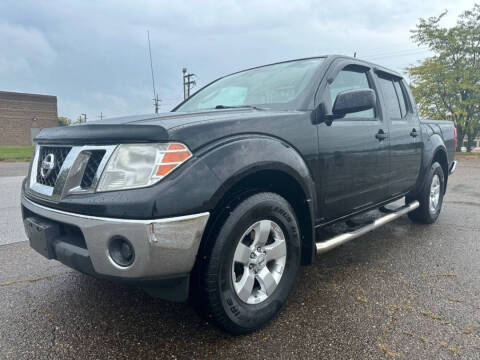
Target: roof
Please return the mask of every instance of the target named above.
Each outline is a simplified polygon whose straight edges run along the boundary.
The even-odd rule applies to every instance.
[[[362,59],[344,55],[328,55],[324,57],[326,57],[333,60],[339,58],[355,61],[359,61],[357,62],[363,63],[369,66],[375,71],[383,72],[386,73],[394,75],[398,77],[403,78],[402,74],[396,71],[377,64]]]
[[[34,101],[49,102],[56,103],[57,101],[57,96],[39,94],[35,94],[15,92],[0,91],[0,99],[5,100],[13,100],[30,101]]]
[[[337,59],[341,59],[350,60],[362,63],[370,67],[377,72],[377,71],[393,75],[400,78],[403,78],[403,75],[395,71],[374,63],[358,58],[354,58],[350,56],[334,54],[328,55],[321,55],[309,57],[293,59],[275,62],[274,63],[266,64],[249,68],[238,71],[222,76],[214,81],[228,76],[240,73],[251,70],[273,65],[291,62],[303,60],[315,59],[320,58],[329,59],[327,60],[333,61]]]

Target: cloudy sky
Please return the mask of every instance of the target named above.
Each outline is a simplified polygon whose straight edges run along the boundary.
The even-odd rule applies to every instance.
[[[415,27],[418,18],[440,14],[445,8],[450,12],[444,24],[454,24],[459,13],[474,6],[474,0],[363,0],[351,1],[263,0],[259,1],[239,0],[186,1],[182,0],[92,1],[0,0],[0,90],[48,94],[57,95],[59,115],[77,119],[80,113],[87,113],[89,120],[99,119],[101,111],[107,117],[153,112],[151,78],[148,57],[147,28],[150,32],[157,91],[162,101],[160,111],[168,111],[182,99],[182,66],[197,74],[197,84],[203,85],[219,76],[249,67],[288,59],[334,53],[352,55],[356,51],[359,57],[402,71],[406,66],[428,55],[428,51],[411,43],[409,30]]]

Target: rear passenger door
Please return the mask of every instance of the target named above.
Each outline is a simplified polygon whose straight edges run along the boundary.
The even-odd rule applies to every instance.
[[[422,147],[420,130],[417,117],[414,115],[412,106],[407,95],[406,86],[401,78],[386,73],[378,72],[376,79],[382,94],[382,104],[384,108],[385,117],[388,122],[389,151],[390,155],[390,180],[389,195],[393,196],[405,193],[414,186],[419,172],[421,157],[421,149]]]

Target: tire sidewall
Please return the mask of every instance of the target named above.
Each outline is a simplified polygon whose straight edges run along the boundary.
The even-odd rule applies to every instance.
[[[209,266],[209,271],[218,274],[217,293],[218,299],[229,321],[241,331],[247,331],[258,328],[270,320],[280,310],[287,298],[294,284],[300,261],[300,237],[298,224],[292,208],[286,200],[275,194],[263,193],[252,196],[239,205],[232,213],[224,224],[217,238],[217,242],[214,249],[218,253],[213,256],[220,256],[221,260]],[[285,236],[287,251],[287,257],[283,274],[281,279],[273,294],[259,304],[246,304],[239,298],[234,289],[231,275],[234,252],[242,236],[249,227],[260,220],[272,220],[280,226]]]

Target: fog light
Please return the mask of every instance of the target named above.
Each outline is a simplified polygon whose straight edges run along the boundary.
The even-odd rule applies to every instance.
[[[123,267],[127,267],[131,265],[134,261],[135,255],[134,249],[130,242],[126,239],[118,236],[111,239],[109,246],[109,253],[112,260],[118,265]]]

